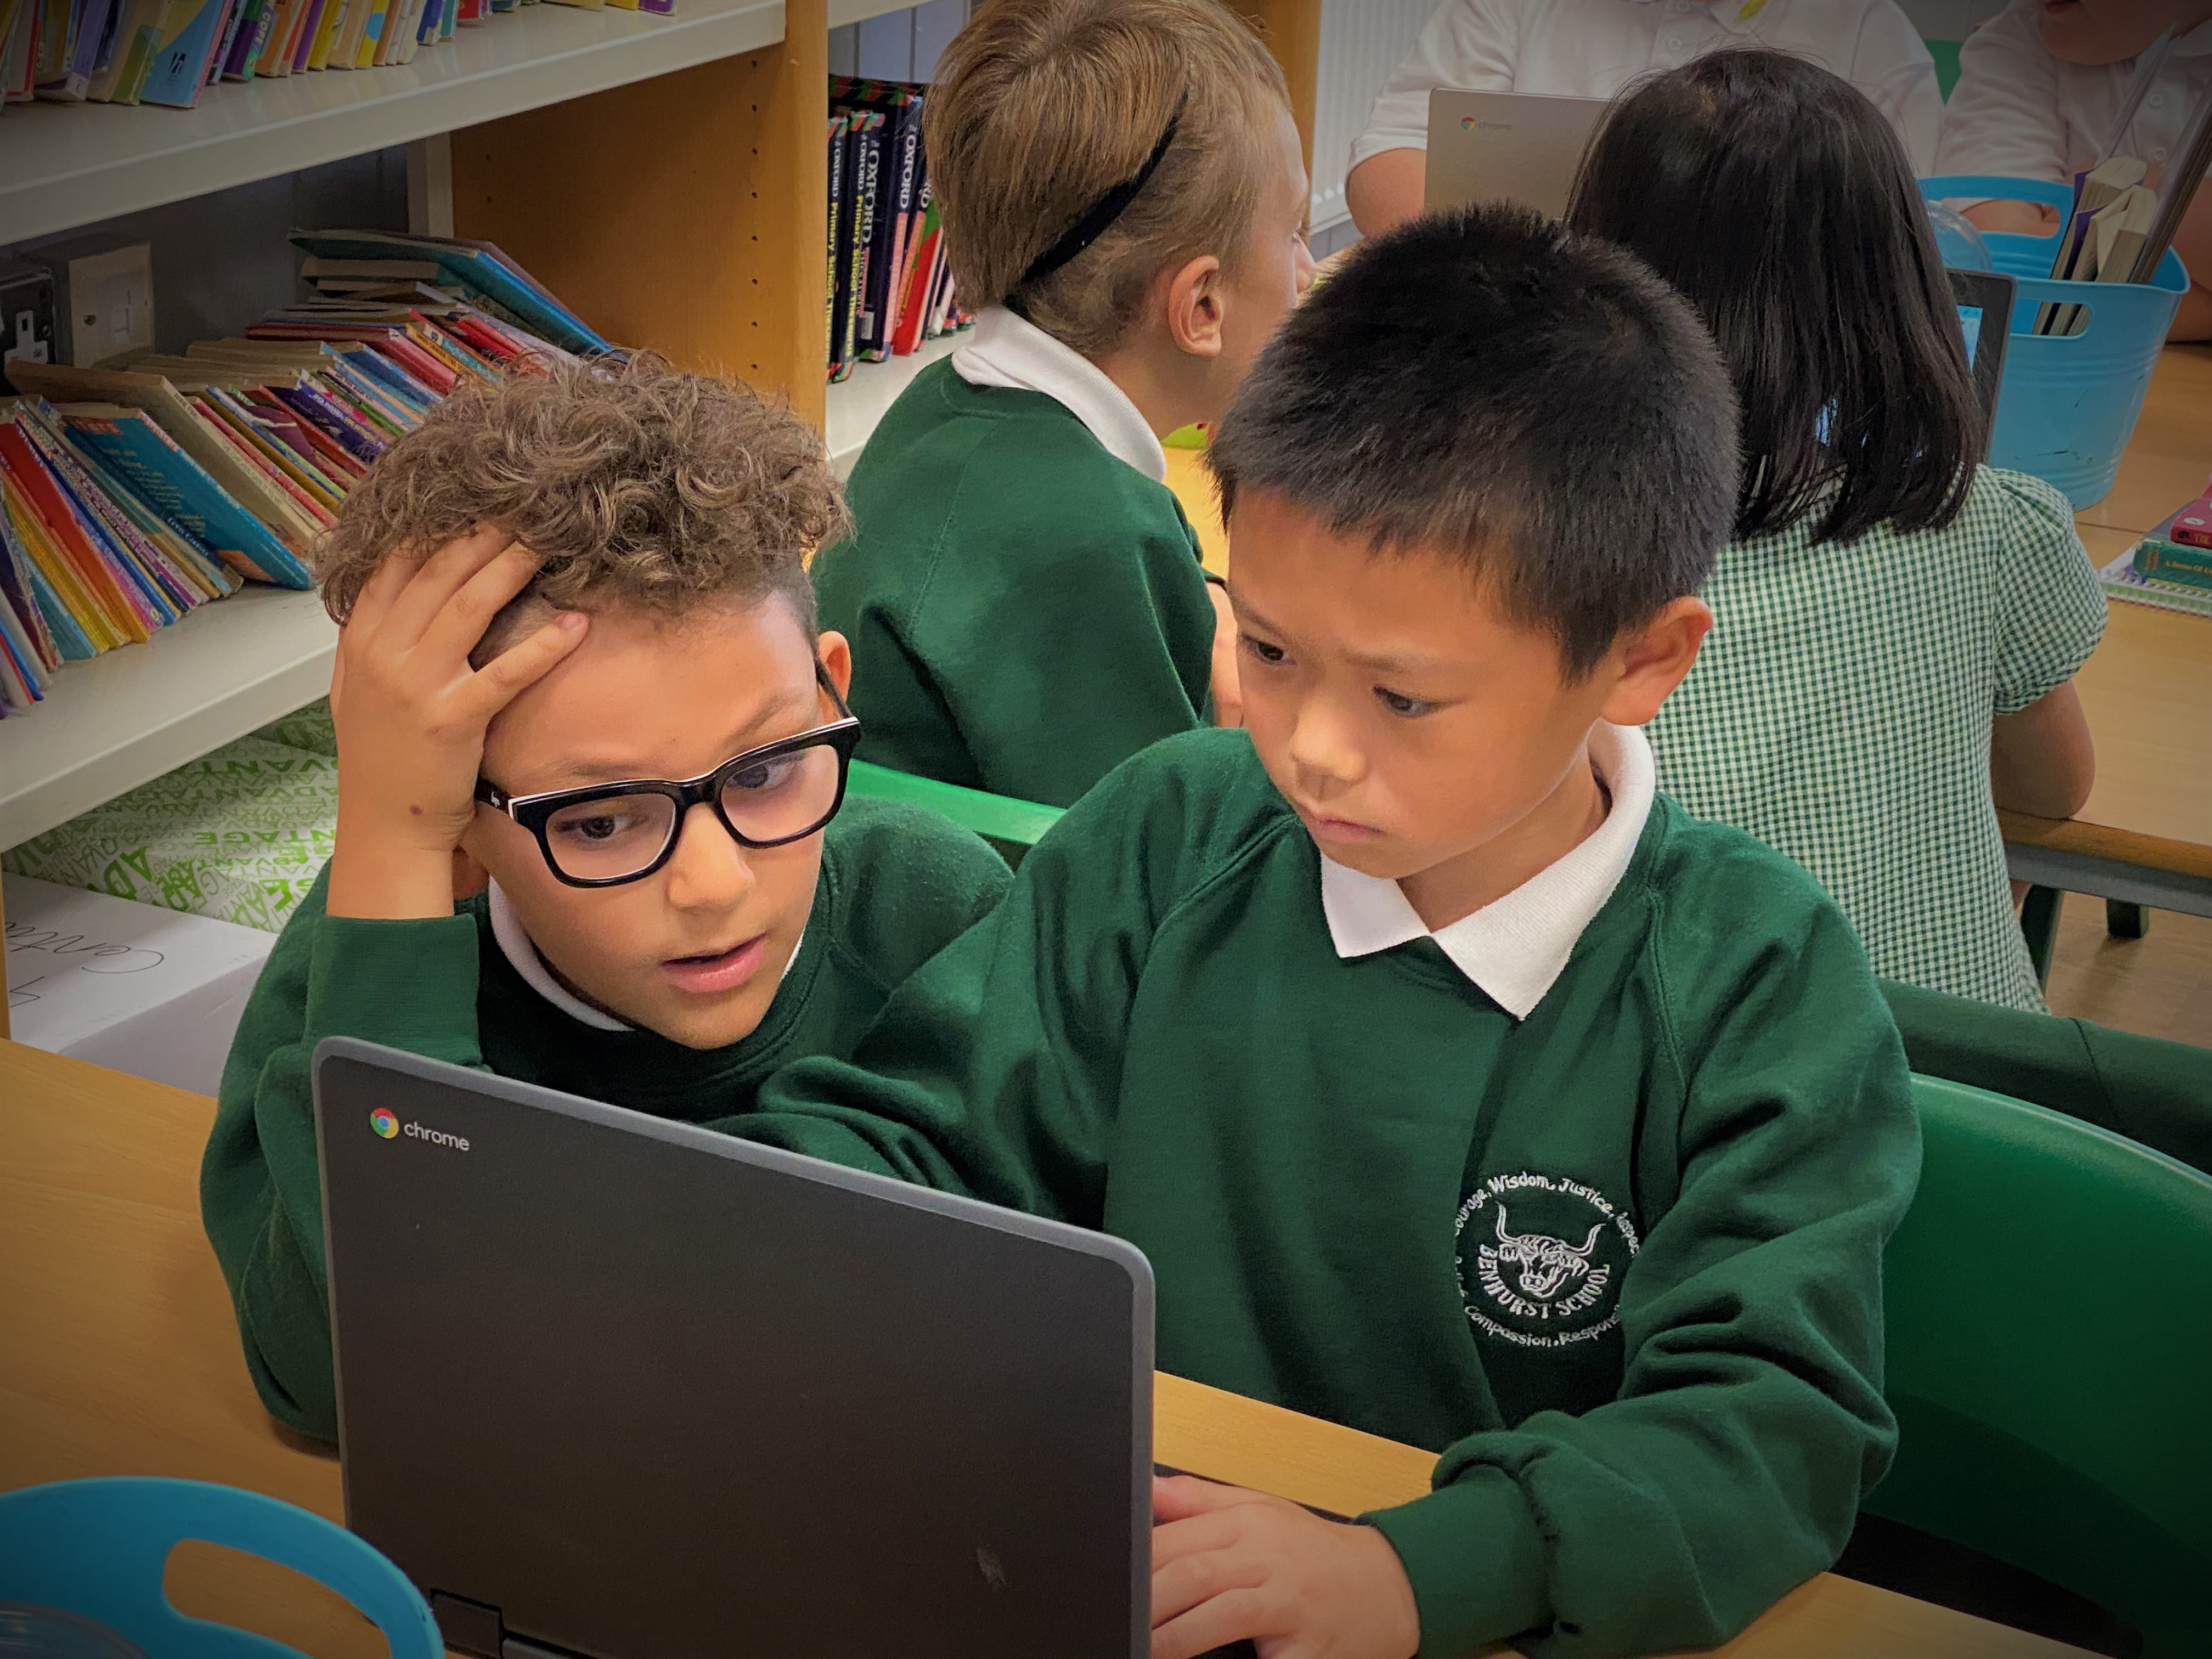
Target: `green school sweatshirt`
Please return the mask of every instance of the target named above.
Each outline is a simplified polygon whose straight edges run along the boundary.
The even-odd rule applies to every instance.
[[[853,708],[865,723],[859,757],[894,769],[1021,799],[1066,806],[1120,762],[1155,740],[1206,723],[1215,620],[1194,532],[1171,491],[1110,453],[1066,406],[1041,392],[969,385],[946,361],[925,369],[883,418],[854,470],[848,493],[855,527],[849,540],[819,555],[812,568],[823,626],[842,631],[854,646]]]
[[[1417,1595],[1425,1659],[1510,1638],[1539,1658],[1583,1659],[1718,1643],[1836,1558],[1895,1446],[1881,1383],[1881,1252],[1914,1190],[1920,1147],[1899,1040],[1850,926],[1809,876],[1748,836],[1657,799],[1623,879],[1530,1018],[1516,1023],[1425,939],[1349,962],[1335,956],[1322,907],[1316,848],[1267,781],[1243,732],[1207,731],[1164,743],[1120,769],[1029,854],[1003,906],[901,988],[853,1061],[803,1060],[777,1075],[733,1133],[1118,1234],[1145,1250],[1158,1275],[1158,1362],[1163,1370],[1438,1452],[1431,1495],[1370,1517],[1395,1547]]]
[[[762,1024],[749,1037],[720,1050],[696,1051],[643,1030],[595,1030],[555,1007],[517,975],[494,937],[484,898],[469,900],[450,918],[410,921],[334,918],[324,915],[327,870],[289,920],[246,1006],[220,1084],[218,1113],[200,1175],[204,1222],[230,1290],[252,1380],[270,1413],[297,1431],[331,1440],[336,1429],[310,1062],[321,1038],[344,1034],[670,1118],[695,1121],[742,1107],[775,1066],[803,1054],[848,1054],[896,984],[997,902],[1010,878],[1005,864],[979,839],[923,810],[849,799],[826,834],[821,875],[802,945]]]

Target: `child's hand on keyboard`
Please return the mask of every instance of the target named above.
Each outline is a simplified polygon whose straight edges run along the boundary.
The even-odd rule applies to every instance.
[[[1188,1477],[1154,1480],[1152,1659],[1188,1659],[1239,1639],[1252,1638],[1261,1659],[1411,1659],[1419,1644],[1419,1618],[1410,1584],[1390,1543],[1374,1528],[1325,1520],[1287,1500]]]

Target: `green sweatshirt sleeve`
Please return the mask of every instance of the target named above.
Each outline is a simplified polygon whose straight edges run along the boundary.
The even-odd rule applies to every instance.
[[[1420,1606],[1423,1659],[1453,1659],[1485,1642],[1512,1638],[1534,1659],[1601,1659],[1726,1641],[1790,1588],[1834,1563],[1862,1499],[1887,1468],[1897,1431],[1881,1394],[1881,1250],[1911,1200],[1920,1149],[1901,1047],[1855,939],[1833,907],[1796,905],[1810,919],[1797,938],[1777,928],[1729,972],[1673,992],[1670,1015],[1685,1101],[1679,1133],[1679,1190],[1626,1275],[1621,1305],[1627,1362],[1617,1399],[1578,1416],[1540,1411],[1507,1431],[1474,1434],[1443,1451],[1431,1496],[1370,1517],[1401,1554]],[[1714,960],[1710,941],[1678,959]]]
[[[477,932],[471,916],[398,922],[328,917],[324,912],[326,871],[289,923],[250,997],[222,1077],[216,1118],[200,1172],[204,1223],[232,1297],[249,1371],[264,1403],[276,1419],[306,1434],[334,1440],[337,1431],[311,1073],[312,1054],[322,1037],[346,1034],[463,1065],[482,1066],[477,1025]]]
[[[1121,1061],[1138,981],[1155,927],[1190,879],[1185,841],[1188,812],[1219,804],[1192,801],[1182,789],[1146,789],[1139,775],[1152,757],[1121,769],[1081,801],[1025,857],[999,908],[919,969],[892,997],[851,1062],[815,1057],[787,1065],[763,1087],[756,1112],[709,1125],[729,1133],[1079,1224],[1098,1226]]]

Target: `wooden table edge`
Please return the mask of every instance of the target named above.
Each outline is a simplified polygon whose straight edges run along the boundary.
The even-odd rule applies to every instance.
[[[1998,817],[2006,843],[2078,855],[2153,871],[2212,879],[2212,845],[2171,839],[2117,828],[2080,818],[2051,819],[2000,809]]]

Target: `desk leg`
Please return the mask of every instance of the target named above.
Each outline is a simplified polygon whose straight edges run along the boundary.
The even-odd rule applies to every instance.
[[[6,981],[6,964],[4,896],[4,884],[0,882],[0,1042],[10,1037],[9,1014],[9,1001]]]
[[[2113,938],[2124,939],[2138,939],[2146,936],[2148,926],[2148,912],[2145,905],[2107,898],[2106,905],[2108,933]]]
[[[2063,894],[2061,890],[2039,885],[2031,887],[2022,906],[2021,923],[2039,985],[2046,984],[2057,930]]]

